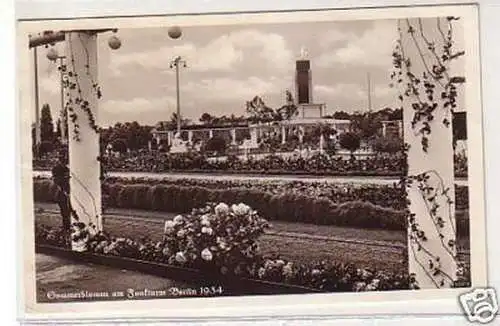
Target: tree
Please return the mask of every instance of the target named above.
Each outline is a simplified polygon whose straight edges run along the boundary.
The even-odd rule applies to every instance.
[[[61,120],[59,119],[57,119],[56,126],[55,138],[57,139],[61,137]]]
[[[286,96],[285,100],[285,104],[281,107],[276,112],[279,117],[280,120],[290,120],[294,117],[298,115],[298,108],[295,104],[294,99],[292,93],[288,90],[287,89],[285,96]]]
[[[199,121],[203,123],[205,125],[210,125],[212,124],[215,117],[211,115],[210,114],[205,112],[206,113],[203,113],[199,119]]]
[[[333,118],[339,120],[351,120],[351,115],[348,113],[344,111],[338,111],[333,114]]]
[[[403,149],[403,141],[401,138],[397,137],[380,136],[376,138],[375,138],[372,144],[373,148],[374,151],[382,153],[394,153],[401,152]]]
[[[171,130],[177,128],[177,113],[175,112],[173,112],[171,116],[170,121],[167,122],[167,128]],[[184,127],[189,124],[187,119],[183,119],[181,115],[181,127]]]
[[[215,136],[209,139],[206,142],[203,150],[211,152],[215,152],[219,154],[224,154],[226,150],[228,145],[226,141],[223,137],[217,136]]]
[[[359,149],[361,144],[361,140],[359,136],[357,134],[350,132],[345,132],[340,135],[339,139],[339,143],[341,147],[351,152],[352,156],[355,151]]]
[[[44,141],[52,141],[54,137],[54,128],[53,121],[50,107],[47,103],[42,106],[40,123],[41,133],[41,140]]]
[[[370,111],[371,112],[359,113],[359,112],[352,115],[352,126],[355,132],[363,139],[367,140],[371,139],[375,136],[382,126],[381,120],[382,120],[378,114]]]
[[[113,150],[120,153],[124,153],[127,152],[127,148],[126,141],[125,139],[115,139],[112,144]]]
[[[53,151],[54,149],[54,144],[50,141],[45,140],[41,142],[40,147],[40,154],[47,154]]]
[[[246,112],[250,115],[249,120],[253,122],[271,122],[276,120],[277,116],[276,112],[272,108],[268,107],[260,96],[256,96],[250,101],[246,101]]]

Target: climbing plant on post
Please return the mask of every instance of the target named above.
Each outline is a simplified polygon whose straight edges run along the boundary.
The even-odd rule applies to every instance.
[[[72,207],[75,212],[72,223],[79,222],[84,223],[85,227],[98,231],[102,231],[102,214],[100,168],[99,130],[97,125],[98,111],[98,100],[101,96],[101,91],[97,81],[98,70],[97,49],[97,34],[91,31],[76,31],[66,33],[66,51],[67,61],[66,65],[61,67],[67,76],[64,82],[66,99],[66,108],[68,113],[69,151],[70,187],[70,195]],[[86,236],[86,232],[77,228],[74,232],[72,238],[72,250],[84,250],[87,248],[80,248],[78,243],[84,243],[80,238]],[[80,228],[84,228],[82,223]]]
[[[458,266],[456,242],[455,203],[452,128],[452,114],[458,107],[458,96],[465,78],[457,75],[456,63],[465,53],[455,48],[454,26],[460,19],[453,17],[429,19],[404,19],[398,21],[398,37],[393,54],[394,71],[391,75],[392,85],[398,89],[403,113],[405,150],[407,160],[406,175],[402,183],[406,190],[408,203],[407,215],[408,225],[408,266],[411,278],[411,288],[419,289],[447,288],[456,286],[460,273]]]

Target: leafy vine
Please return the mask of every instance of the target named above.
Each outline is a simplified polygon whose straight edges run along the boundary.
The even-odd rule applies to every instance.
[[[73,139],[77,141],[81,141],[80,134],[80,126],[78,120],[77,110],[80,110],[84,112],[88,118],[89,126],[97,133],[99,133],[99,127],[98,127],[88,99],[83,98],[80,77],[75,71],[75,55],[73,49],[73,41],[70,37],[68,40],[69,48],[69,57],[70,63],[69,67],[64,64],[57,68],[64,74],[63,85],[67,100],[65,104],[65,110],[70,114],[68,114],[73,126]],[[95,96],[99,99],[102,97],[102,93],[100,85],[95,80],[90,71],[90,56],[88,50],[85,46],[80,34],[78,34],[79,40],[82,44],[85,52],[86,64],[85,62],[86,74],[86,78],[90,79]],[[71,96],[75,89],[78,95],[74,98]]]
[[[443,18],[435,18],[440,47],[425,34],[422,19],[417,19],[417,23],[413,25],[408,19],[398,21],[398,38],[392,55],[394,70],[391,74],[391,87],[398,87],[402,110],[404,101],[409,102],[413,112],[411,127],[414,136],[419,137],[422,150],[424,154],[428,153],[431,126],[435,119],[439,110],[446,110],[438,113],[443,116],[442,124],[448,129],[451,124],[451,117],[457,106],[457,84],[465,83],[465,77],[450,76],[450,62],[464,55],[464,51],[454,51],[453,46],[453,22],[459,19],[455,17],[446,17],[445,21],[447,27],[443,27]],[[442,268],[442,262],[452,260],[458,264],[456,245],[456,232],[454,218],[454,208],[453,191],[449,188],[440,174],[435,170],[429,170],[409,176],[408,159],[409,144],[405,144],[403,152],[404,176],[401,181],[402,189],[407,199],[407,207],[405,211],[408,225],[409,248],[416,263],[437,288],[443,287],[447,284],[454,286],[461,286],[468,283],[462,279],[462,269],[458,267],[456,275],[451,275]],[[423,204],[427,216],[418,216],[410,210],[411,201],[408,196],[410,188]],[[428,242],[431,237],[438,240],[443,249],[439,251],[450,257],[441,257],[432,252]],[[417,74],[416,63],[411,60],[406,52],[406,46],[413,46],[417,60],[422,65],[417,69],[422,72]],[[424,231],[417,220],[426,218],[433,222],[431,227]],[[416,275],[413,272],[410,276],[410,289],[420,289]],[[407,33],[406,43],[403,45],[403,33]]]
[[[390,87],[399,87],[399,99],[402,103],[406,98],[413,100],[412,107],[413,111],[412,128],[416,135],[420,135],[423,152],[427,152],[429,144],[429,136],[431,132],[431,124],[434,120],[436,110],[442,109],[446,110],[446,115],[441,122],[448,128],[451,124],[451,117],[457,106],[457,84],[465,83],[465,78],[461,76],[450,76],[450,63],[464,55],[465,51],[454,51],[453,46],[453,22],[460,19],[452,16],[446,18],[447,28],[445,32],[442,26],[442,18],[436,18],[436,22],[443,44],[439,49],[435,41],[431,41],[424,31],[422,19],[418,19],[417,27],[413,26],[407,18],[404,23],[398,20],[398,29],[399,37],[392,55],[394,70],[391,74],[391,82]],[[405,46],[402,41],[404,31],[410,35],[410,39],[416,50],[423,67],[423,73],[417,74],[414,70],[414,64],[405,51]],[[429,58],[433,59],[431,64]]]

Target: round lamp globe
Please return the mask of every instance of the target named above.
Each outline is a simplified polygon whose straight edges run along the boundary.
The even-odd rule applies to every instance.
[[[115,50],[121,47],[121,41],[117,36],[113,35],[109,38],[108,43],[109,47],[114,50]]]
[[[177,39],[181,37],[182,33],[181,28],[177,26],[172,26],[174,27],[169,28],[168,33],[169,37],[173,39]]]

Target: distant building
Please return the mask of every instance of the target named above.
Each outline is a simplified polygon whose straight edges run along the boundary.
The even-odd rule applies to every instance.
[[[258,139],[267,134],[280,135],[282,144],[286,144],[289,136],[297,135],[301,144],[303,141],[303,137],[307,129],[316,127],[321,124],[327,124],[339,134],[350,130],[351,124],[351,120],[341,120],[325,118],[326,104],[313,102],[313,94],[311,65],[310,60],[303,58],[297,60],[295,66],[296,70],[295,75],[295,103],[298,108],[298,115],[289,120],[270,123],[246,124],[242,124],[227,126],[208,126],[201,124],[192,124],[185,126],[179,136],[182,140],[176,140],[174,130],[166,130],[167,122],[159,122],[152,132],[153,136],[158,143],[166,142],[170,146],[175,146],[174,152],[183,151],[182,145],[193,145],[199,137],[195,137],[196,134],[202,134],[202,140],[210,139],[217,133],[222,132],[229,136],[232,144],[246,149],[259,148],[259,143]],[[244,132],[247,136],[247,141],[237,141],[237,134]]]

